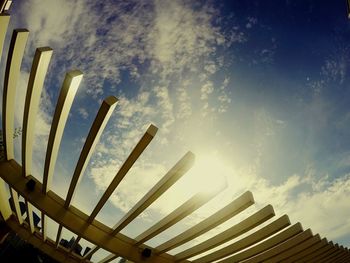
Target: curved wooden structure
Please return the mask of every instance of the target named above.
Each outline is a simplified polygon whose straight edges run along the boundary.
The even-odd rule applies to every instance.
[[[99,249],[103,248],[111,253],[101,263],[109,262],[121,256],[131,262],[165,263],[182,262],[208,263],[213,261],[225,263],[240,262],[350,262],[350,251],[317,235],[313,235],[310,229],[304,231],[300,223],[292,224],[286,214],[274,220],[275,213],[272,206],[268,205],[214,236],[174,254],[170,254],[171,250],[197,238],[244,211],[254,203],[253,194],[248,191],[197,224],[153,248],[144,244],[188,216],[215,196],[217,192],[206,193],[194,192],[193,196],[145,231],[133,239],[124,235],[120,232],[178,181],[192,166],[195,158],[193,153],[187,152],[111,229],[95,219],[98,214],[131,168],[156,135],[157,129],[152,123],[145,132],[118,171],[90,215],[85,214],[71,204],[76,189],[105,126],[117,103],[117,98],[110,96],[103,101],[86,139],[71,180],[66,198],[63,199],[50,190],[54,174],[55,166],[65,125],[76,93],[83,76],[82,72],[75,70],[67,73],[60,92],[53,118],[47,147],[42,185],[32,174],[31,170],[35,120],[39,106],[40,96],[53,50],[48,47],[38,48],[35,53],[29,79],[24,109],[22,143],[22,167],[14,160],[13,139],[16,84],[19,77],[21,63],[29,31],[25,29],[16,29],[13,34],[9,48],[4,81],[3,104],[2,114],[5,151],[5,160],[0,162],[0,206],[1,216],[8,226],[20,236],[55,259],[62,262],[90,262],[89,258]],[[67,250],[60,245],[60,239],[63,226],[76,234],[77,238],[73,246]],[[83,257],[75,253],[73,249],[82,237],[96,246]],[[1,53],[10,16],[2,13],[0,17],[0,51]],[[52,240],[47,237],[47,216],[59,224],[56,240]],[[41,211],[41,231],[34,226],[32,214],[33,206]],[[23,220],[19,204],[19,194],[25,200],[29,223]],[[13,204],[11,208],[6,191],[6,183],[9,187]],[[27,187],[35,181],[35,187]]]

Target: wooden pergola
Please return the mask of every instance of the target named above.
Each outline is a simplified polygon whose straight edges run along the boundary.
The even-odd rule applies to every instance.
[[[32,156],[36,117],[39,106],[40,96],[52,53],[52,49],[48,47],[37,48],[34,56],[28,84],[24,108],[21,156],[22,166],[14,160],[14,144],[13,140],[16,85],[20,74],[20,68],[29,32],[27,29],[15,29],[12,36],[7,58],[3,89],[2,123],[5,160],[0,162],[0,207],[1,215],[9,227],[21,237],[55,259],[62,262],[89,262],[90,256],[102,247],[112,254],[99,262],[110,262],[119,256],[131,262],[165,263],[182,262],[208,263],[212,262],[350,262],[349,249],[322,238],[318,234],[314,235],[310,229],[304,230],[300,223],[292,224],[286,214],[259,228],[259,226],[275,216],[273,207],[268,205],[222,232],[211,238],[173,255],[167,252],[202,235],[235,216],[255,203],[251,192],[246,192],[220,210],[183,232],[156,247],[145,246],[145,242],[155,237],[182,219],[188,216],[215,196],[215,192],[207,195],[199,192],[134,239],[119,233],[182,177],[192,166],[195,158],[193,153],[187,152],[115,225],[112,229],[98,221],[96,217],[135,162],[150,143],[156,134],[157,128],[151,125],[131,152],[100,199],[90,215],[85,214],[71,204],[75,191],[108,120],[117,103],[117,98],[110,96],[103,101],[88,134],[72,177],[67,195],[64,200],[51,190],[52,179],[63,133],[73,100],[83,75],[80,71],[76,70],[67,73],[61,89],[54,114],[49,137],[44,167],[43,184],[32,176]],[[75,246],[82,237],[96,246],[82,257],[74,253],[72,249],[67,250],[59,244],[63,227],[76,234]],[[0,58],[10,17],[3,11],[7,1],[2,1],[0,19]],[[47,216],[59,224],[56,241],[47,237]],[[251,230],[255,231],[235,242],[208,254],[200,255],[246,233]],[[34,227],[33,206],[41,211],[41,230]],[[19,196],[24,197],[29,223],[23,220],[19,204]],[[11,209],[6,190],[8,185],[14,206]],[[197,256],[195,260],[190,259]]]

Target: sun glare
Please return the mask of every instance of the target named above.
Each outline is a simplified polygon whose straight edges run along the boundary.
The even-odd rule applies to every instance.
[[[221,160],[214,153],[209,155],[197,156],[195,163],[191,170],[189,171],[186,179],[188,188],[188,191],[192,191],[207,193],[216,193],[223,190],[227,187],[227,168]]]

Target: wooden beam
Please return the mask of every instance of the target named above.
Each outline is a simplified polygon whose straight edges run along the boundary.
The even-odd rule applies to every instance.
[[[176,261],[179,261],[193,257],[220,245],[245,233],[271,218],[275,215],[272,206],[269,205],[236,224],[228,229],[205,241],[194,246],[175,255]],[[257,234],[253,236],[248,236],[237,242],[202,257],[198,258],[198,262],[209,262],[214,261],[229,255],[253,244],[277,232],[290,224],[290,222],[287,216],[284,216],[257,231]]]
[[[9,199],[7,195],[6,188],[4,180],[0,178],[0,210],[2,217],[5,221],[9,219],[11,217],[12,213],[12,212],[8,199]]]
[[[98,141],[114,109],[117,104],[117,97],[111,96],[104,100],[91,127],[88,135],[85,142],[78,161],[68,190],[65,203],[65,207],[68,208],[73,198],[75,193],[76,187],[88,164],[92,154]]]
[[[281,253],[284,251],[296,246],[306,240],[312,237],[312,233],[310,229],[307,230],[295,236],[294,236],[282,243],[278,244],[270,249],[263,252],[258,255],[255,256],[241,262],[248,263],[255,263],[265,261],[268,259],[272,258],[272,257]]]
[[[3,137],[5,156],[6,160],[14,159],[14,146],[13,142],[14,128],[14,110],[15,104],[16,88],[17,82],[20,76],[20,69],[23,56],[29,32],[27,29],[15,29],[12,36],[9,49],[5,73],[3,91],[3,104],[2,117],[3,125],[2,123]]]
[[[50,189],[53,175],[61,140],[72,103],[83,76],[81,72],[77,70],[74,70],[67,73],[64,80],[60,93],[54,114],[49,136],[44,167],[43,182],[42,192],[46,194]]]
[[[135,238],[136,242],[135,245],[139,245],[149,240],[170,227],[193,212],[213,198],[218,192],[213,192],[208,194],[206,193],[199,193],[195,195],[176,209],[164,218],[148,229]]]
[[[193,165],[195,158],[193,152],[187,152],[167,173],[139,202],[112,228],[114,228],[113,235],[117,234],[156,200],[187,172]]]
[[[342,247],[340,248],[330,255],[324,257],[318,261],[319,263],[332,262],[336,262],[336,258],[340,256],[344,256],[346,253],[345,251]]]
[[[324,247],[328,245],[328,242],[326,238],[323,238],[322,240],[313,245],[301,252],[288,258],[288,261],[293,262],[294,262],[298,260],[302,259],[307,256]]]
[[[35,131],[34,130],[36,121],[36,117],[39,106],[40,99],[44,81],[52,54],[52,49],[48,47],[40,47],[42,48],[37,48],[34,57],[30,74],[27,90],[25,102],[23,119],[22,132],[22,162],[23,176],[27,176],[31,174],[32,158],[34,135]]]
[[[233,201],[229,204],[206,219],[192,227],[166,242],[157,247],[156,248],[158,254],[163,253],[181,245],[199,236],[212,229],[236,215],[250,206],[254,203],[254,199],[252,193],[248,191]]]
[[[104,193],[89,217],[88,222],[91,223],[97,215],[108,200],[119,184],[136,161],[152,140],[156,134],[158,128],[153,125],[150,125],[146,132],[134,148],[126,160],[120,168],[116,175]]]
[[[8,26],[9,25],[10,15],[8,14],[1,13],[0,16],[0,60],[1,60],[3,48],[3,46],[5,39]]]
[[[276,246],[297,235],[303,231],[302,227],[300,223],[297,223],[290,227],[262,242],[243,251],[225,259],[217,262],[224,263],[228,263],[244,261],[245,260],[253,257]],[[257,236],[259,235],[257,232],[252,234]]]
[[[283,252],[276,255],[272,257],[265,261],[266,263],[268,262],[272,263],[274,262],[278,262],[289,261],[289,258],[292,256],[296,255],[305,250],[306,250],[313,245],[319,242],[320,240],[320,236],[318,235],[316,235],[312,237],[308,239],[307,239],[299,244],[296,245],[291,247]]]
[[[32,176],[24,177],[21,175],[22,169],[14,159],[10,161],[0,162],[0,176],[20,194],[38,209],[46,212],[44,213],[59,224],[90,242],[112,253],[120,255],[122,257],[135,262],[139,262],[143,260],[139,247],[133,245],[133,240],[120,233],[116,235],[111,235],[112,229],[99,222],[96,220],[91,224],[87,224],[88,216],[71,205],[70,209],[65,209],[65,201],[51,191],[47,194],[42,193],[41,188],[41,183]],[[164,254],[160,255],[153,255],[148,261],[148,263],[169,263],[173,262],[173,258],[171,255]],[[31,179],[36,181],[36,186],[34,190],[30,192],[27,191],[26,183]],[[41,234],[39,236],[41,241],[42,239]]]
[[[63,227],[61,224],[59,224],[56,236],[56,240],[55,242],[57,248],[59,245],[62,233]]]

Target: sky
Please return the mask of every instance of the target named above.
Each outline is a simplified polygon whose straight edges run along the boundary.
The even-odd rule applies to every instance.
[[[121,233],[134,237],[199,191],[211,187],[214,182],[223,181],[227,186],[219,195],[188,218],[151,240],[146,244],[157,245],[211,214],[248,190],[252,191],[256,204],[211,233],[216,234],[237,220],[243,218],[268,204],[272,204],[277,215],[289,214],[292,223],[301,222],[305,229],[310,227],[315,233],[346,246],[350,246],[350,109],[348,101],[350,97],[348,62],[350,58],[350,22],[347,18],[346,1],[204,1],[152,0],[119,1],[15,0],[11,8],[10,29],[27,27],[30,32],[17,89],[16,108],[16,128],[22,125],[25,92],[35,48],[49,45],[54,51],[45,83],[36,124],[36,139],[33,162],[33,175],[42,181],[43,166],[49,131],[60,88],[66,72],[72,69],[82,70],[84,76],[71,110],[62,141],[53,181],[53,190],[64,197],[86,136],[103,99],[111,95],[116,96],[119,100],[79,185],[73,204],[89,214],[132,149],[151,123],[159,128],[155,138],[121,183],[97,218],[111,227],[189,150],[197,156],[194,168]],[[8,32],[1,68],[2,80],[10,36]],[[21,162],[20,152],[21,138],[15,140],[16,161]],[[193,242],[211,237],[209,233]]]

